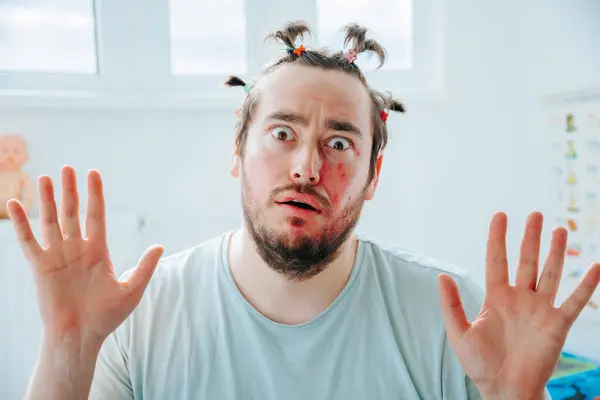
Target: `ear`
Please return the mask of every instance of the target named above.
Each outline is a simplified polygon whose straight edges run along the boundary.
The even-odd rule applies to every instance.
[[[241,162],[239,154],[239,149],[236,141],[233,147],[230,162],[230,172],[233,177],[238,178],[239,176],[240,169],[241,165]]]
[[[378,182],[379,176],[381,169],[383,159],[383,155],[384,154],[380,153],[376,161],[375,165],[375,169],[373,177],[367,188],[366,193],[365,200],[371,200],[374,198]]]

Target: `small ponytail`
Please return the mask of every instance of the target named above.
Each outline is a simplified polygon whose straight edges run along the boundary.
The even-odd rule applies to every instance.
[[[376,41],[372,39],[367,39],[368,29],[357,24],[353,23],[345,26],[345,33],[344,46],[346,46],[350,43],[352,43],[351,48],[345,55],[346,60],[352,63],[356,59],[356,55],[367,51],[377,54],[379,61],[378,69],[386,62],[386,53],[383,47]]]
[[[238,86],[242,86],[242,87],[246,85],[245,80],[244,82],[241,78],[234,76],[229,76],[225,83],[226,86],[231,87]]]
[[[398,100],[390,98],[385,107],[391,111],[405,113],[405,107],[403,103]]]
[[[301,56],[306,50],[302,44],[297,48],[295,43],[299,39],[303,39],[305,34],[311,35],[312,33],[305,21],[293,21],[288,23],[281,29],[275,32],[268,34],[265,38],[265,40],[274,40],[282,43],[287,46],[287,51],[290,56],[296,58]]]
[[[238,77],[234,76],[229,76],[229,78],[224,82],[225,86],[230,87],[243,87],[246,92],[249,93],[252,87],[252,85],[251,84],[247,84],[245,81]]]
[[[379,112],[380,117],[385,124],[387,122],[387,118],[389,114],[387,110],[397,112],[405,113],[405,108],[404,104],[400,101],[392,97],[391,93],[387,92],[387,95],[376,91],[372,91],[372,97],[378,106]]]

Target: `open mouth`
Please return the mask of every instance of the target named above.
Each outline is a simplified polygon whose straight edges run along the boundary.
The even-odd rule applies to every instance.
[[[316,209],[308,204],[294,200],[289,200],[291,201],[282,202],[278,204],[286,204],[300,208],[308,210],[317,211]]]

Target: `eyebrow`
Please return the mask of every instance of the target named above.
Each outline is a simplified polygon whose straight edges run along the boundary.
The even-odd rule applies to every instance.
[[[348,121],[330,118],[325,120],[325,128],[340,132],[347,132],[361,138],[365,135],[355,125]],[[288,111],[276,111],[268,116],[266,120],[273,120],[297,124],[304,126],[308,126],[308,118],[300,114]]]

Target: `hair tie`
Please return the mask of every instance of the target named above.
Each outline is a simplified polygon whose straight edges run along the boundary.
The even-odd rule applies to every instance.
[[[385,110],[381,110],[380,115],[381,118],[384,123],[388,122],[387,121],[388,115],[389,115]]]
[[[295,48],[293,48],[288,46],[287,49],[287,51],[290,55],[293,54],[297,57],[299,57],[304,53],[306,52],[306,49],[303,44],[299,44],[301,45]]]
[[[303,44],[300,45],[300,46],[295,49],[294,50],[294,54],[298,57],[300,57],[302,54],[306,52],[306,50]]]
[[[350,49],[345,52],[344,53],[344,58],[345,58],[347,62],[351,64],[355,62],[357,58],[357,53],[354,49]]]
[[[246,93],[250,93],[251,89],[252,91],[253,84],[247,84],[249,83],[245,84],[243,88]]]

